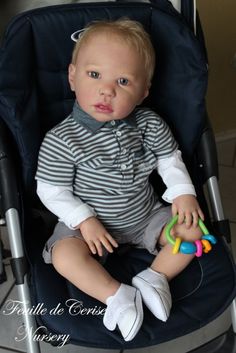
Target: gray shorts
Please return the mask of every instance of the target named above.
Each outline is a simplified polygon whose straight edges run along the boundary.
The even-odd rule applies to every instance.
[[[136,226],[124,231],[121,231],[118,233],[108,231],[114,239],[120,244],[130,244],[137,248],[141,248],[146,249],[152,254],[157,255],[157,242],[162,230],[166,223],[170,220],[171,216],[171,206],[165,207],[161,206],[154,209],[150,215],[147,219]],[[63,239],[71,237],[75,237],[84,240],[80,230],[75,230],[68,228],[63,222],[58,222],[55,227],[52,236],[48,240],[45,245],[43,252],[43,258],[46,263],[52,263],[51,255],[52,249],[56,242]],[[103,263],[108,253],[104,248],[104,253],[102,257],[101,262]]]

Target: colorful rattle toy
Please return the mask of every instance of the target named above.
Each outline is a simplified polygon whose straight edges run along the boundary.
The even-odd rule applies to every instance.
[[[166,227],[165,234],[168,242],[172,245],[173,245],[173,254],[177,254],[179,252],[185,254],[194,254],[198,257],[202,256],[202,253],[208,253],[212,248],[211,244],[216,244],[217,240],[214,236],[209,234],[209,232],[201,219],[198,220],[198,224],[200,228],[203,233],[201,240],[197,240],[193,242],[189,242],[183,241],[183,243],[180,237],[173,238],[170,232],[173,226],[177,223],[178,219],[178,215],[177,215],[172,218],[172,219],[167,225]]]

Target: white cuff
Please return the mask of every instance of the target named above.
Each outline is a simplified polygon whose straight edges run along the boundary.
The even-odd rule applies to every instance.
[[[43,204],[63,222],[72,230],[89,217],[96,216],[96,212],[92,207],[85,203],[78,197],[73,194],[72,186],[57,186],[37,180],[37,193]]]
[[[71,212],[64,217],[66,218],[60,218],[59,220],[64,222],[70,229],[75,229],[79,225],[85,220],[96,215],[95,211],[91,207],[86,204],[81,204],[83,205],[80,205]]]
[[[191,184],[178,184],[167,189],[165,192],[162,196],[163,200],[164,200],[167,202],[172,203],[175,198],[181,195],[188,194],[196,196],[196,194],[194,186]]]

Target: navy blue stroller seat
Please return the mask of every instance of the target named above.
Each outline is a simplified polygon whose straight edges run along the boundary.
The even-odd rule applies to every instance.
[[[213,208],[213,222],[211,222],[207,204],[204,197],[203,184],[213,177],[214,183],[218,176],[217,160],[213,135],[207,117],[205,98],[207,83],[207,61],[203,44],[194,34],[185,19],[166,0],[155,3],[93,3],[53,6],[29,11],[16,17],[7,27],[0,54],[0,211],[6,218],[10,237],[17,237],[12,243],[13,265],[17,285],[29,288],[29,297],[23,295],[24,299],[31,300],[31,307],[43,302],[46,313],[35,316],[36,323],[46,340],[50,341],[50,335],[57,334],[59,340],[54,344],[63,344],[63,338],[58,335],[68,334],[72,344],[97,348],[107,348],[121,350],[151,346],[185,335],[206,325],[220,315],[232,302],[236,293],[235,270],[231,255],[221,234],[229,237],[227,220],[217,218]],[[36,170],[39,147],[46,132],[70,113],[74,100],[74,95],[70,90],[67,78],[67,69],[70,62],[73,43],[70,38],[71,34],[93,20],[118,18],[122,15],[141,22],[150,34],[157,54],[157,64],[150,95],[144,103],[159,113],[169,124],[182,150],[184,159],[194,182],[202,208],[207,216],[207,226],[219,240],[210,253],[194,260],[183,272],[170,283],[174,303],[170,317],[166,323],[159,321],[145,308],[145,318],[142,328],[133,341],[125,342],[117,331],[109,332],[102,324],[104,305],[84,294],[63,278],[49,265],[44,264],[41,254],[45,241],[50,235],[56,221],[55,217],[43,208],[36,195],[34,175]],[[120,251],[109,256],[105,266],[112,275],[124,283],[130,283],[132,277],[151,263],[153,257],[144,250],[122,247]],[[158,193],[162,193],[164,186],[157,175],[153,173],[152,181]],[[28,341],[28,352],[36,352],[36,348]],[[35,322],[31,321],[28,326],[36,327]]]

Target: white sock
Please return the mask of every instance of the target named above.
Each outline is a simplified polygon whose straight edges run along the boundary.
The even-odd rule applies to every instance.
[[[107,307],[106,312],[103,319],[104,324],[107,329],[113,331],[118,326],[124,339],[127,341],[129,341],[134,338],[137,333],[142,325],[143,317],[142,301],[140,292],[134,287],[123,284],[121,284],[115,295],[109,297],[106,301]]]

